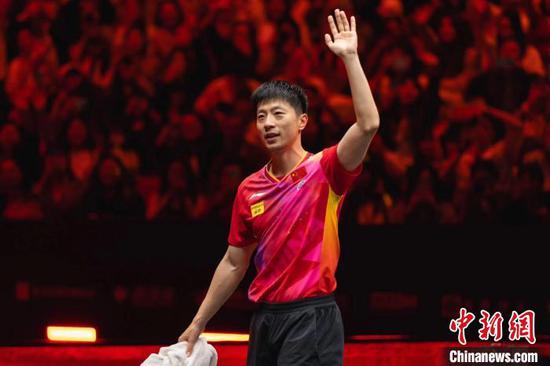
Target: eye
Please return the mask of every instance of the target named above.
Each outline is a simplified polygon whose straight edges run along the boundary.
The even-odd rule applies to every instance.
[[[257,120],[263,120],[265,116],[264,114],[261,114],[257,115]]]

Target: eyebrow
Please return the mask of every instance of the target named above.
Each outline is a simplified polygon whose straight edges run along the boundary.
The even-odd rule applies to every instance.
[[[277,105],[269,109],[269,111],[273,111],[272,112],[278,109],[280,109],[284,111],[286,111],[286,109],[281,105]],[[257,111],[257,113],[265,112],[268,111],[264,108],[259,108]]]

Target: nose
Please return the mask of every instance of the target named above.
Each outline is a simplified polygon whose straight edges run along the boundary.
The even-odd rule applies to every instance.
[[[274,118],[272,115],[268,114],[265,119],[264,125],[264,129],[267,131],[275,127]]]

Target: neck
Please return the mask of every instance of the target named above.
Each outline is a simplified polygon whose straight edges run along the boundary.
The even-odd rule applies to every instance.
[[[283,177],[289,173],[305,156],[307,153],[300,144],[298,144],[286,150],[284,150],[272,154],[271,159],[270,170],[273,175],[278,178]]]

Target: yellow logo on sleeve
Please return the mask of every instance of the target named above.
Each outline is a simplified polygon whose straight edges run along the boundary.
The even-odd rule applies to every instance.
[[[250,206],[251,212],[251,214],[253,218],[260,215],[264,213],[264,201],[260,201],[262,202],[259,202]]]

